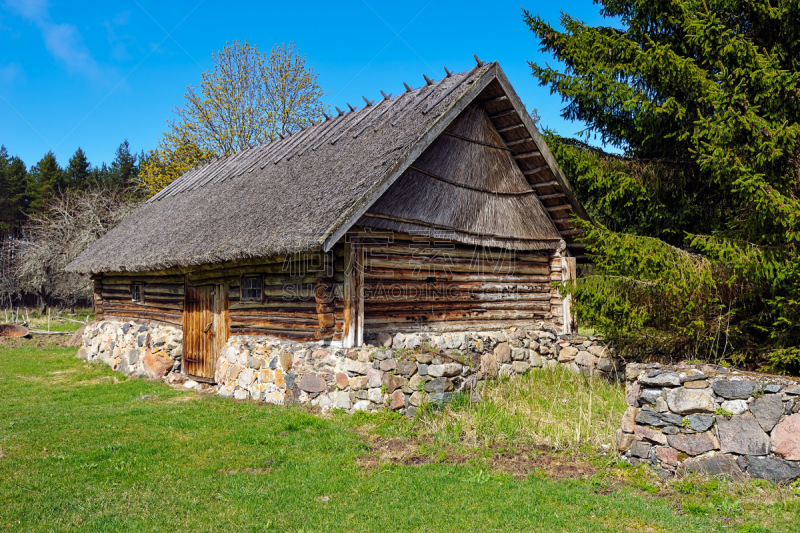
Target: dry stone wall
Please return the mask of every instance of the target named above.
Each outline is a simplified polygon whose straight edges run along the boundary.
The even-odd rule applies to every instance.
[[[230,338],[218,359],[216,380],[219,385],[219,394],[242,400],[249,399],[278,404],[293,403],[309,403],[326,411],[336,407],[352,411],[399,410],[412,414],[423,402],[446,403],[457,393],[474,390],[479,383],[490,378],[522,374],[533,368],[552,367],[562,364],[575,372],[615,377],[619,363],[611,357],[611,351],[594,338],[578,337],[559,337],[554,331],[510,329],[502,331],[476,333],[414,334],[380,334],[362,348],[346,349],[312,343],[300,343],[268,337],[239,336]]]
[[[800,478],[800,381],[788,378],[726,369],[713,365],[683,365],[679,367],[662,367],[657,364],[629,364],[626,368],[626,398],[628,406],[617,434],[617,447],[623,458],[632,463],[650,462],[666,474],[688,471],[724,474],[737,478],[749,477],[784,483]]]
[[[101,360],[115,370],[131,376],[157,378],[163,378],[172,372],[178,374],[181,370],[182,342],[183,336],[179,328],[161,325],[145,325],[132,322],[105,321],[94,322],[85,329],[83,337],[83,345],[78,351],[78,357],[88,360]]]

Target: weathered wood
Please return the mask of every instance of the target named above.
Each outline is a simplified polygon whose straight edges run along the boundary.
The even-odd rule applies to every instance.
[[[501,128],[497,129],[498,133],[503,133],[526,127],[521,123],[518,124],[516,124]]]
[[[526,282],[533,283],[549,281],[549,276],[545,275],[511,274],[478,274],[457,272],[429,274],[428,272],[413,270],[404,270],[380,268],[364,268],[364,280],[408,280],[425,281],[429,280],[439,282],[447,281],[452,282]]]
[[[103,318],[106,320],[125,322],[123,321],[130,321],[142,325],[167,325],[181,329],[183,324],[182,317],[177,319],[170,318],[162,320],[157,318],[149,317],[145,317],[121,314],[108,314]]]
[[[515,160],[519,160],[531,158],[535,157],[539,157],[541,156],[541,152],[537,150],[538,151],[533,151],[525,153],[519,154],[514,154],[513,156]]]
[[[180,275],[166,275],[160,276],[147,273],[132,273],[128,274],[124,273],[115,273],[112,275],[103,275],[102,280],[103,285],[129,285],[135,282],[166,284],[184,284],[184,276]]]
[[[369,280],[364,283],[364,291],[372,297],[379,294],[386,294],[390,296],[394,293],[398,296],[423,294],[442,295],[452,294],[491,295],[496,293],[507,294],[534,293],[550,290],[549,279],[540,283],[512,282],[442,282],[430,283],[426,281],[409,281],[390,279],[384,280]]]
[[[428,313],[445,313],[461,311],[479,312],[495,310],[514,310],[523,311],[527,310],[542,311],[548,311],[551,301],[550,295],[546,294],[537,300],[520,301],[516,300],[494,302],[488,301],[436,301],[435,303],[423,301],[417,302],[365,302],[365,312],[368,317],[376,316],[380,313],[404,313],[410,311]]]
[[[496,321],[488,320],[471,321],[467,320],[456,322],[435,322],[431,323],[405,322],[366,324],[366,333],[393,332],[413,333],[418,332],[438,333],[470,331],[487,331],[500,330],[513,327],[533,329],[540,321],[552,320],[552,315],[548,313],[543,316],[532,316],[528,319],[522,320],[500,320]]]
[[[549,270],[546,264],[530,263],[515,260],[499,261],[472,259],[465,259],[450,257],[428,259],[424,256],[374,255],[370,253],[365,257],[365,266],[369,268],[380,268],[400,270],[412,269],[429,272],[429,275],[436,275],[440,272],[448,273],[455,272],[461,272],[499,274],[524,274],[545,275]]]
[[[306,301],[294,299],[267,298],[262,302],[252,302],[248,301],[244,302],[230,303],[229,307],[231,311],[258,309],[268,312],[276,308],[291,308],[306,309],[312,312],[316,309],[317,305],[314,300]]]
[[[317,327],[314,333],[314,338],[318,340],[332,339],[336,332],[334,328]]]
[[[259,318],[242,317],[231,314],[230,322],[231,328],[235,328],[244,327],[260,329],[270,329],[300,331],[311,331],[318,326],[318,321],[316,317],[312,320],[303,320],[295,318],[288,318],[270,317],[269,319]]]
[[[535,316],[542,316],[548,312],[550,304],[546,302],[541,305],[545,308],[538,312],[529,310],[487,310],[483,311],[471,310],[420,311],[372,312],[365,316],[365,324],[371,324],[413,322],[423,322],[428,323],[442,321],[496,320],[514,320],[525,319]]]
[[[517,111],[515,109],[511,109],[511,110],[502,111],[497,113],[491,114],[490,113],[489,118],[493,120],[499,118],[505,117],[508,116],[517,115]]]
[[[318,314],[321,313],[330,313],[334,312],[335,307],[334,303],[319,303],[321,304],[316,304],[316,311]]]
[[[395,289],[378,287],[374,290],[365,290],[366,305],[370,307],[374,303],[395,303],[400,304],[410,302],[431,302],[444,304],[450,302],[473,302],[477,304],[483,302],[503,302],[508,301],[517,302],[538,301],[548,299],[550,293],[541,291],[537,292],[495,292],[439,291],[434,288],[426,290],[402,292],[398,287]]]
[[[310,342],[316,340],[314,334],[314,330],[304,331],[293,331],[277,329],[267,329],[244,327],[238,327],[231,324],[231,335],[254,335],[269,336],[297,341],[298,342]]]
[[[335,322],[335,318],[333,313],[319,313],[318,316],[318,321],[319,327],[324,328],[328,328],[333,327]]]

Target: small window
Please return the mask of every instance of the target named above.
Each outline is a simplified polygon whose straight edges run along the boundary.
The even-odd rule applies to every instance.
[[[141,284],[135,283],[137,284],[132,284],[131,290],[132,292],[132,301],[135,302],[142,302],[142,295]]]
[[[262,301],[262,280],[261,276],[246,276],[242,278],[241,291],[241,301]]]

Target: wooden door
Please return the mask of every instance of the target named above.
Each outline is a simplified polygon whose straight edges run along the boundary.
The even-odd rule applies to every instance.
[[[187,286],[184,319],[183,364],[184,372],[191,377],[200,378],[204,381],[213,380],[215,371],[216,347],[216,332],[214,316],[215,302],[215,286],[209,285],[207,286]]]

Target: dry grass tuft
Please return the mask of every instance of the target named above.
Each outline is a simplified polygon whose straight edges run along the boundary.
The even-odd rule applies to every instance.
[[[535,370],[524,376],[492,382],[480,389],[480,401],[472,404],[466,395],[459,397],[441,412],[429,407],[421,409],[419,419],[422,432],[439,441],[489,447],[504,446],[524,447],[544,445],[555,450],[569,450],[589,446],[613,445],[613,437],[626,407],[623,387],[600,378],[590,378],[572,373],[565,369],[557,368],[545,370]]]

